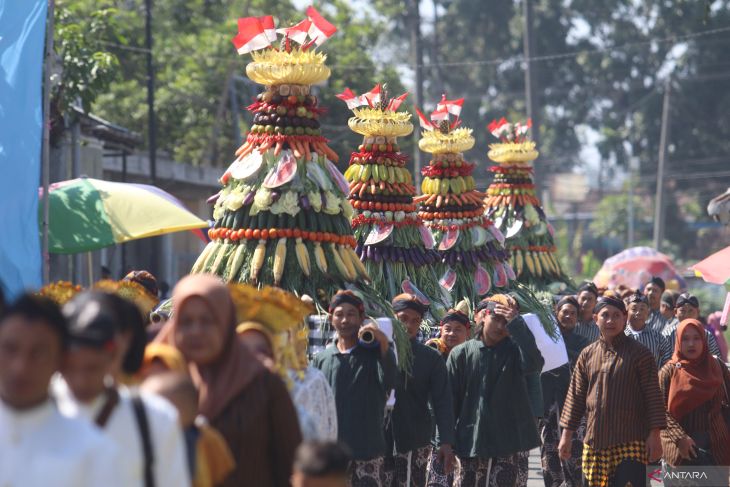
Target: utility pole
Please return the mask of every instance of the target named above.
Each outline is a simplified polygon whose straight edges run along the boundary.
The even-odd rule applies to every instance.
[[[653,245],[656,250],[660,252],[664,236],[664,172],[666,160],[666,153],[669,135],[670,113],[671,75],[666,82],[663,100],[660,140],[657,174],[653,236]]]
[[[43,74],[43,100],[42,155],[42,184],[43,188],[42,205],[43,214],[42,225],[42,274],[43,284],[50,283],[49,229],[49,215],[50,211],[49,202],[50,170],[50,94],[51,90],[50,81],[54,58],[54,28],[55,0],[49,0],[47,10],[44,69]]]
[[[536,67],[533,60],[534,52],[533,13],[532,0],[523,0],[523,47],[525,62],[525,98],[527,113],[527,117],[532,120],[532,137],[536,145],[539,147],[539,109],[536,102],[537,98],[535,88],[536,84],[535,77]],[[539,163],[534,165],[534,181],[538,196],[540,196],[544,171],[543,172]]]
[[[420,20],[419,0],[408,0],[408,6],[410,11],[408,16],[410,23],[410,52],[411,62],[414,72],[414,105],[423,109],[423,53],[422,40],[420,26],[421,18]],[[414,148],[413,156],[414,168],[414,183],[416,188],[420,188],[421,182],[421,154],[418,148],[419,130],[418,128],[413,132]]]
[[[145,0],[145,44],[147,53],[146,57],[147,77],[148,128],[148,143],[149,153],[150,175],[151,182],[154,186],[157,178],[156,155],[156,128],[155,105],[155,83],[153,63],[153,54],[152,50],[153,46],[152,27],[152,0]]]

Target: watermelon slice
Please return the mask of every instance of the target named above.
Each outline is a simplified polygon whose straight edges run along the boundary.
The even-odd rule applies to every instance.
[[[422,240],[426,249],[430,250],[434,248],[435,244],[434,238],[432,232],[425,225],[421,224],[418,227]]]
[[[387,224],[379,224],[375,225],[368,235],[364,245],[374,245],[380,243],[384,241],[391,236],[395,226],[391,223]]]
[[[491,287],[491,280],[488,272],[480,265],[478,265],[475,274],[475,287],[476,293],[480,296],[484,295],[490,291]]]
[[[316,184],[317,184],[319,188],[325,191],[330,191],[333,187],[332,183],[327,175],[318,163],[313,162],[306,164],[306,169],[307,177]]]
[[[344,194],[349,194],[349,184],[342,174],[335,165],[334,163],[327,159],[326,162],[326,166],[330,175],[335,183]]]
[[[456,282],[457,277],[456,272],[452,269],[448,269],[440,279],[439,282],[440,285],[447,290],[450,291],[452,290]]]
[[[239,180],[248,181],[257,175],[263,166],[264,161],[263,156],[259,151],[255,150],[242,159],[238,159],[230,166],[229,170],[232,177]]]
[[[493,277],[493,283],[495,287],[505,287],[508,283],[508,279],[507,274],[503,266],[498,263],[495,267]]]
[[[448,250],[454,247],[459,239],[460,231],[457,229],[449,229],[443,236],[442,240],[439,246],[439,250],[443,251]]]
[[[430,306],[430,300],[417,288],[413,282],[407,279],[402,282],[401,286],[402,292],[410,294],[416,296],[419,302],[426,306]]]
[[[298,167],[296,160],[291,151],[287,151],[282,154],[282,156],[276,165],[269,173],[264,180],[263,185],[265,188],[272,189],[282,186],[292,181],[296,175]]]
[[[495,226],[497,225],[492,225],[488,227],[488,230],[495,238],[501,245],[504,245],[505,239],[505,237],[503,233]]]
[[[488,239],[488,233],[483,227],[479,227],[475,226],[470,229],[473,243],[474,246],[477,247],[481,246],[487,243]]]

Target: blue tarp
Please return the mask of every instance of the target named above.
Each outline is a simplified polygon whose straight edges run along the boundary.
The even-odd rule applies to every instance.
[[[0,0],[0,226],[3,230],[0,240],[0,285],[7,296],[13,297],[25,289],[39,287],[41,283],[41,253],[38,229],[38,189],[40,178],[42,130],[42,74],[47,6],[47,0]]]

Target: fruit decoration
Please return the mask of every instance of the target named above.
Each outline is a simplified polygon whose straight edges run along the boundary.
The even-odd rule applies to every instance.
[[[473,303],[481,296],[509,288],[514,274],[507,261],[508,255],[503,246],[504,238],[501,233],[484,214],[484,194],[476,190],[472,175],[475,165],[464,159],[463,152],[472,148],[475,144],[471,129],[459,128],[463,99],[448,101],[444,96],[429,119],[417,111],[423,131],[419,146],[422,150],[433,155],[429,165],[421,170],[424,177],[421,187],[422,195],[414,199],[420,204],[419,216],[432,231],[440,259],[437,266],[442,287],[451,293],[454,303],[466,299]]]
[[[76,285],[68,281],[58,281],[56,282],[47,284],[38,291],[37,295],[45,297],[50,299],[60,306],[62,306],[75,297],[79,293],[83,291],[83,289],[80,285]]]
[[[232,40],[239,54],[250,53],[253,61],[246,66],[246,76],[266,88],[247,109],[253,113],[253,124],[234,160],[220,179],[223,188],[214,199],[214,224],[209,233],[211,240],[193,266],[192,273],[213,273],[232,283],[246,283],[257,287],[276,286],[298,295],[307,294],[326,302],[337,290],[348,288],[362,295],[368,313],[377,316],[392,315],[389,304],[369,286],[370,276],[355,252],[356,241],[350,222],[355,210],[347,199],[350,190],[349,185],[336,166],[337,154],[327,145],[328,141],[321,133],[320,118],[325,113],[310,85],[326,81],[330,74],[325,55],[315,49],[338,30],[310,6],[306,11],[307,18],[290,27],[277,29],[272,16],[238,19],[238,33]],[[410,347],[404,328],[396,325],[394,335],[402,367],[409,366]]]
[[[506,237],[506,244],[518,280],[536,290],[545,290],[554,293],[563,292],[574,285],[562,269],[556,254],[552,227],[548,221],[536,193],[533,178],[533,162],[538,156],[534,141],[530,140],[529,133],[531,122],[512,124],[503,119],[489,123],[488,130],[501,141],[490,146],[488,158],[498,164],[489,168],[494,174],[494,180],[487,190],[485,202],[487,206],[487,214]]]
[[[410,292],[422,297],[424,304],[428,304],[431,316],[427,323],[438,321],[448,309],[450,297],[441,287],[432,266],[441,259],[434,247],[433,237],[420,218],[413,198],[416,192],[410,171],[406,168],[407,156],[399,151],[398,138],[409,135],[413,129],[410,113],[397,111],[408,94],[389,99],[385,85],[376,85],[370,92],[357,96],[348,88],[339,96],[355,114],[347,123],[353,131],[363,136],[363,143],[350,156],[350,165],[344,174],[350,189],[348,198],[356,211],[352,223],[357,243],[356,251],[373,280],[373,287],[380,290],[390,300],[403,292]]]

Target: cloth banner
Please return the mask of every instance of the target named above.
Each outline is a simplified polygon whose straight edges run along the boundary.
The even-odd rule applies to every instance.
[[[47,0],[0,0],[0,172],[0,226],[5,232],[0,241],[0,286],[7,297],[11,298],[28,288],[38,288],[41,284],[41,254],[38,219],[38,189],[40,177],[43,115],[42,110],[42,79],[47,8]]]
[[[554,339],[548,335],[541,323],[537,315],[530,313],[522,316],[535,339],[538,348],[544,360],[543,372],[549,371],[559,367],[569,362],[566,348],[561,333]]]

